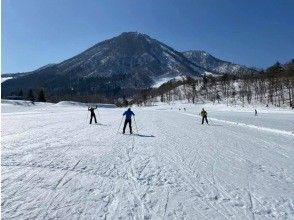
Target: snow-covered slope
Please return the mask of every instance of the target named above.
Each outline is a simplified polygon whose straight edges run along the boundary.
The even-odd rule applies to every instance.
[[[176,77],[166,77],[157,79],[155,84],[151,87],[156,88],[157,88],[161,86],[163,84],[171,81],[174,82],[178,81],[182,81],[187,78],[184,76],[178,76]]]
[[[163,75],[167,75],[176,76],[180,73],[185,74],[202,74],[204,70],[191,62],[181,53],[159,41],[152,38],[148,35],[136,32],[125,32],[118,36],[97,44],[80,54],[59,64],[60,71],[66,72],[72,69],[81,68],[84,70],[78,74],[85,77],[98,76],[108,77],[113,75],[128,74],[146,74],[150,77],[157,77]]]
[[[46,110],[48,106],[49,107],[55,105],[51,103],[36,102],[34,103],[30,102],[32,101],[18,100],[9,100],[1,99],[1,112],[4,113],[10,113],[12,114],[16,112],[33,111],[41,109],[42,111],[42,109]]]
[[[116,108],[117,106],[113,104],[97,103],[85,103],[70,101],[62,101],[54,105],[57,106],[77,106],[84,107],[95,106],[103,108]]]
[[[84,107],[95,106],[105,108],[116,108],[117,106],[113,104],[97,103],[86,103],[70,101],[62,101],[58,103],[54,104],[55,103],[41,102],[36,102],[32,103],[31,101],[23,100],[8,100],[2,99],[1,102],[1,112],[5,113],[9,113],[13,114],[13,112],[35,111],[45,111],[48,109],[55,109],[58,107],[74,107],[72,106],[79,107]]]
[[[133,123],[136,134],[132,136],[117,133],[122,117],[123,109],[113,108],[99,108],[99,125],[88,125],[87,108],[79,106],[48,105],[41,108],[15,112],[7,111],[1,115],[2,121],[2,219],[183,219],[293,219],[294,177],[294,135],[290,133],[281,133],[277,130],[293,131],[294,118],[293,113],[277,114],[273,112],[261,113],[256,117],[251,113],[244,117],[240,117],[240,112],[231,110],[225,119],[215,107],[207,106],[210,125],[201,125],[198,114],[202,106],[180,105],[173,107],[166,105],[144,108],[134,108],[137,123]],[[270,130],[260,129],[265,127],[274,129]],[[227,123],[231,121],[244,123]],[[255,125],[254,127],[242,124]],[[285,124],[282,128],[278,125]]]
[[[14,77],[1,77],[1,83],[7,80],[9,80],[13,78]]]

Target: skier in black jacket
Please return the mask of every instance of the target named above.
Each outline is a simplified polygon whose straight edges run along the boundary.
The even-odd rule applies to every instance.
[[[203,108],[200,114],[201,114],[202,118],[202,124],[204,123],[204,119],[208,125],[207,112],[203,109],[205,108]]]
[[[92,120],[94,117],[95,123],[97,123],[96,116],[94,110],[97,109],[97,105],[94,109],[94,107],[89,107],[88,110],[89,111],[91,112],[90,120],[90,124],[92,124]]]

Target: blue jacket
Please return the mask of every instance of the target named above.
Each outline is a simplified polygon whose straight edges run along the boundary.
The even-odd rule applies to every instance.
[[[131,117],[136,115],[130,110],[128,110],[124,112],[123,115],[124,116],[125,115],[127,120],[131,120]]]

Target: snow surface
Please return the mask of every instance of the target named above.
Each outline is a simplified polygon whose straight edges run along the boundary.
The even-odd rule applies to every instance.
[[[155,81],[155,84],[151,87],[155,88],[159,88],[161,85],[170,81],[180,81],[186,78],[184,77],[186,76],[178,76],[174,77],[165,77],[153,80]]]
[[[1,83],[2,83],[7,80],[12,79],[14,78],[12,77],[1,77]]]
[[[7,100],[3,99],[2,101],[1,99],[1,111],[2,113],[13,114],[17,112],[29,111],[34,110],[35,114],[37,112],[43,113],[44,111],[53,110],[51,109],[55,110],[58,107],[70,107],[74,106],[81,107],[87,107],[91,106],[95,107],[95,106],[99,107],[108,108],[116,108],[116,105],[112,104],[96,103],[85,103],[70,101],[62,101],[56,104],[50,103],[36,102],[32,103],[31,101],[17,100]]]
[[[293,201],[294,195],[293,179],[294,175],[294,142],[293,127],[294,113],[289,110],[261,110],[256,117],[250,109],[243,111],[231,108],[225,109],[224,105],[162,105],[133,109],[136,114],[135,135],[123,135],[117,133],[124,109],[118,108],[99,108],[98,124],[89,125],[86,106],[45,104],[26,105],[4,102],[2,106],[2,137],[2,219],[9,219],[273,219],[294,219]],[[203,106],[207,109],[210,125],[200,125],[199,112]]]

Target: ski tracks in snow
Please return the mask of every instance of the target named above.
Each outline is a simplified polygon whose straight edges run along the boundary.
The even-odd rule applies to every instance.
[[[294,167],[290,162],[294,152],[289,148],[289,141],[294,141],[291,136],[284,137],[288,140],[279,139],[277,132],[272,136],[265,135],[257,136],[254,131],[243,126],[240,133],[231,125],[221,127],[201,126],[188,115],[179,114],[172,111],[161,111],[140,109],[136,111],[139,134],[135,135],[116,134],[120,119],[121,109],[100,110],[100,114],[107,126],[84,124],[86,113],[75,107],[63,109],[77,115],[51,113],[44,123],[37,123],[42,118],[41,114],[32,115],[28,113],[12,119],[11,115],[4,116],[4,122],[11,124],[21,124],[26,130],[19,128],[11,128],[2,136],[4,149],[2,155],[2,201],[3,219],[153,219],[159,217],[166,219],[247,219],[278,218],[290,218],[294,216],[293,205],[290,198],[293,193],[293,174],[287,166]],[[276,186],[282,187],[275,193],[268,193]],[[276,161],[276,166],[271,162]]]
[[[244,206],[249,212],[246,216],[253,219],[260,218],[288,218],[293,215],[293,206],[290,194],[293,194],[293,182],[287,174],[285,174],[285,170],[289,167],[288,171],[293,171],[293,163],[291,163],[291,157],[293,160],[293,151],[292,147],[293,139],[291,136],[283,136],[284,133],[274,132],[277,134],[271,134],[272,130],[259,130],[261,131],[253,134],[250,130],[238,129],[230,124],[227,127],[224,123],[221,130],[213,126],[206,126],[202,129],[208,132],[212,129],[217,130],[210,135],[206,134],[214,140],[218,138],[218,133],[223,136],[228,135],[227,137],[230,141],[223,143],[223,139],[220,139],[221,142],[213,144],[219,151],[216,155],[217,159],[221,160],[220,156],[224,153],[221,148],[228,145],[235,143],[235,147],[230,148],[226,157],[222,157],[222,163],[229,159],[232,155],[242,163],[239,164],[234,162],[233,166],[242,168],[237,174],[241,180],[244,174],[244,181],[236,184],[234,186],[239,193],[237,202],[241,198],[241,204],[247,204]],[[222,181],[227,188],[231,185],[226,182],[224,177]],[[192,114],[181,113],[181,114],[196,117]],[[277,188],[282,188],[281,192],[276,192]],[[278,173],[283,170],[283,177]],[[201,123],[198,119],[195,123]],[[230,169],[226,170],[227,174]],[[272,203],[272,207],[268,206]],[[248,149],[245,152],[244,148]]]

